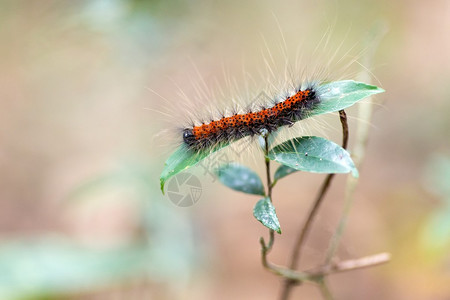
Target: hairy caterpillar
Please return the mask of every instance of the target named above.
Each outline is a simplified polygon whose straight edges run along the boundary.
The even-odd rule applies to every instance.
[[[216,145],[234,141],[247,136],[251,136],[260,134],[265,131],[269,133],[273,132],[284,126],[292,126],[296,122],[304,119],[313,107],[320,102],[320,98],[316,88],[316,84],[311,84],[305,88],[299,88],[290,96],[285,97],[282,101],[274,100],[271,107],[261,107],[259,111],[251,111],[241,114],[235,113],[227,118],[223,113],[221,118],[217,120],[212,120],[208,123],[203,123],[197,126],[193,125],[188,128],[184,128],[182,134],[184,143],[190,150],[197,151],[207,149]]]

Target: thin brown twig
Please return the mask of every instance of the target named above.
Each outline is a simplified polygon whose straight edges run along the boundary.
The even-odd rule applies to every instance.
[[[267,256],[263,249],[267,249],[267,248],[262,237],[260,241],[262,249],[262,262],[265,268],[275,274],[293,282],[294,283],[300,283],[305,281],[309,281],[319,283],[327,276],[333,274],[366,268],[386,263],[390,260],[390,254],[385,252],[356,259],[347,260],[301,272],[273,264],[267,261]]]
[[[305,222],[301,228],[297,239],[295,243],[289,265],[290,269],[294,270],[297,268],[300,257],[302,247],[311,228],[312,223],[319,209],[321,204],[335,174],[328,174],[323,183]],[[342,148],[346,149],[348,142],[348,126],[346,114],[344,110],[340,110],[339,113],[343,134]],[[282,300],[288,299],[291,290],[293,286],[297,282],[287,279],[284,283],[281,298]]]
[[[289,265],[291,269],[296,269],[298,264],[299,258],[300,260],[301,249],[305,241],[307,235],[311,229],[311,225],[315,217],[327,191],[335,174],[329,174],[326,178],[322,185],[319,193],[308,215],[307,219],[304,224],[296,241]]]
[[[311,228],[311,225],[316,215],[324,197],[335,174],[329,174],[323,183],[315,202],[308,215],[308,217],[304,224],[296,241],[289,265],[290,269],[294,270],[297,268],[298,262],[300,258],[301,249],[304,243],[305,239]],[[286,279],[284,282],[281,299],[284,300],[288,299],[291,290],[298,282],[291,279]]]
[[[344,110],[340,110],[339,112],[340,122],[341,122],[343,135],[342,148],[347,149],[348,143],[349,131],[346,114]]]
[[[347,260],[330,265],[332,266],[327,266],[323,267],[320,273],[326,275],[339,272],[339,273],[353,270],[365,268],[370,267],[381,264],[386,263],[390,260],[391,256],[388,252],[385,252],[377,254],[356,259]]]

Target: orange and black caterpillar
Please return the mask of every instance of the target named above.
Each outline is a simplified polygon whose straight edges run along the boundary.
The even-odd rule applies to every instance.
[[[291,126],[296,122],[305,118],[310,110],[320,101],[317,91],[314,86],[310,86],[304,89],[298,89],[293,96],[286,97],[282,102],[275,102],[273,106],[269,108],[263,108],[259,111],[240,114],[236,113],[228,117],[223,116],[219,120],[197,126],[193,125],[191,127],[183,129],[183,140],[188,149],[196,151],[213,147],[220,144],[234,141],[247,136],[252,136],[260,134],[265,131],[269,133],[273,132],[283,126]]]

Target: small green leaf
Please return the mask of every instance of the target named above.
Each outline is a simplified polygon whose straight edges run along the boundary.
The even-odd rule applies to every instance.
[[[384,90],[375,86],[359,82],[348,80],[343,81],[337,81],[324,84],[318,87],[318,93],[320,96],[320,102],[317,106],[313,108],[309,115],[310,116],[318,115],[338,111],[344,109],[369,96],[384,92]]]
[[[164,168],[160,176],[160,187],[164,195],[164,187],[165,183],[168,179],[184,170],[195,165],[213,153],[219,150],[228,145],[228,143],[224,143],[208,151],[196,152],[187,149],[185,145],[182,145],[166,160]]]
[[[282,178],[287,176],[293,173],[299,171],[296,169],[292,168],[285,165],[280,165],[282,166],[279,166],[274,175],[274,180],[277,181]]]
[[[294,169],[308,172],[321,173],[345,173],[352,172],[353,177],[358,177],[358,172],[348,152],[338,145],[333,142],[320,137],[310,136],[305,136],[287,141],[273,148],[269,153],[269,158]]]
[[[253,213],[254,217],[266,227],[275,231],[281,234],[281,230],[274,206],[268,197],[265,197],[257,202],[254,208]]]
[[[215,170],[215,174],[217,175],[220,182],[226,186],[234,190],[239,191],[250,194],[261,195],[265,196],[264,188],[263,184],[260,178],[255,172],[244,166],[236,164],[228,164],[222,166]]]

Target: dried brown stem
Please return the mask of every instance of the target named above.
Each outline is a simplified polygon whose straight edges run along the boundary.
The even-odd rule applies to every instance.
[[[360,269],[367,268],[386,263],[390,260],[390,254],[385,252],[356,259],[346,260],[329,265],[316,268],[311,270],[300,272],[273,264],[267,261],[267,257],[265,251],[266,247],[262,238],[260,241],[262,248],[262,262],[265,268],[275,274],[293,282],[294,285],[306,281],[316,282],[320,284],[323,280],[323,278],[329,275]]]

